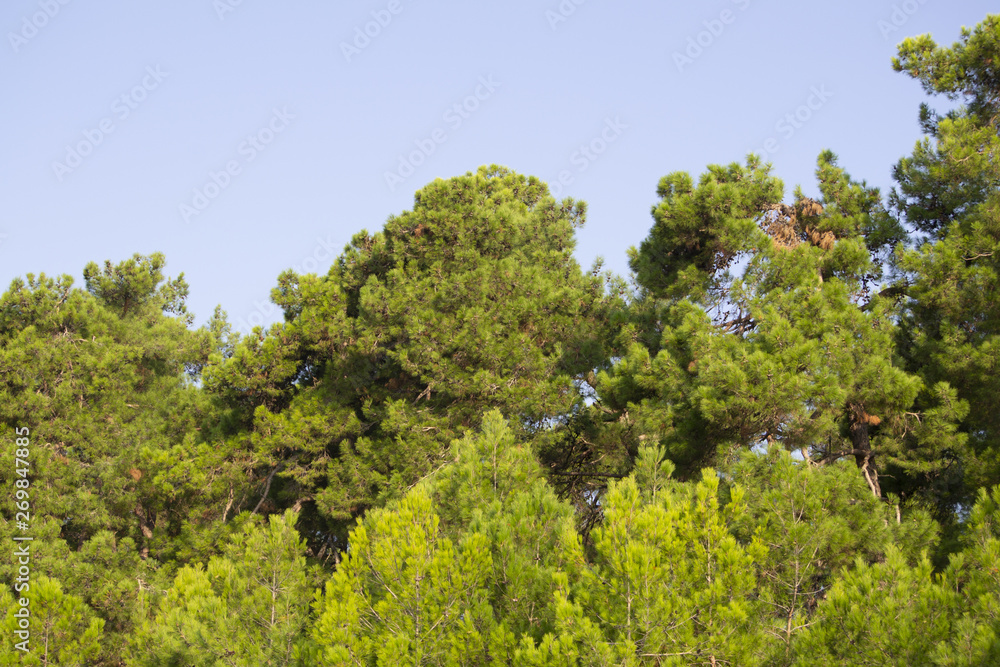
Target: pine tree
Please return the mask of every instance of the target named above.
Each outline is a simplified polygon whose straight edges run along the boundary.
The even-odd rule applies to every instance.
[[[733,532],[743,544],[757,539],[768,551],[757,562],[757,595],[764,604],[761,625],[768,638],[762,652],[766,665],[791,665],[795,658],[793,649],[800,634],[821,620],[816,613],[817,604],[828,596],[831,584],[858,560],[866,564],[881,562],[892,549],[899,551],[909,565],[919,562],[922,553],[936,544],[937,526],[925,512],[910,508],[903,517],[895,515],[899,507],[892,508],[874,498],[852,464],[845,461],[829,466],[808,465],[776,446],[765,453],[745,452],[725,477],[746,489],[746,510]]]
[[[295,527],[297,516],[290,510],[283,515],[271,516],[267,526],[249,525],[227,545],[225,556],[213,557],[205,568],[200,564],[181,568],[169,590],[157,601],[155,617],[142,625],[133,637],[130,649],[132,665],[229,665],[240,666],[297,664],[297,654],[309,613],[310,588],[303,543]]]
[[[798,636],[794,644],[797,665],[830,664],[857,665],[918,665],[958,667],[994,664],[1000,656],[1000,602],[998,570],[1000,563],[1000,512],[1000,486],[988,491],[983,489],[971,513],[963,551],[951,555],[949,565],[937,574],[926,555],[911,566],[897,547],[889,546],[885,561],[869,564],[858,558],[853,569],[847,570],[832,586],[827,596],[818,606],[812,626]]]
[[[632,251],[631,264],[642,291],[636,325],[624,332],[629,349],[613,370],[599,375],[599,392],[604,404],[634,422],[637,437],[660,439],[685,478],[703,464],[722,465],[740,450],[774,442],[822,464],[851,456],[875,497],[896,489],[881,476],[888,467],[939,473],[949,467],[951,451],[961,449],[964,439],[953,427],[967,408],[945,384],[928,389],[918,377],[901,370],[893,356],[893,300],[873,293],[883,278],[883,261],[903,233],[881,204],[878,190],[851,179],[828,151],[819,156],[817,172],[821,197],[816,201],[796,190],[794,205],[781,203],[782,185],[752,155],[745,166],[711,167],[696,187],[686,174],[672,174],[661,181],[654,228],[639,250]],[[925,393],[940,401],[922,414],[915,414],[914,401]]]
[[[283,274],[272,297],[284,310],[286,323],[246,337],[228,360],[217,359],[204,370],[205,386],[233,407],[251,430],[251,448],[261,456],[262,510],[287,505],[300,506],[318,535],[328,535],[323,547],[343,548],[344,529],[354,517],[395,497],[448,461],[449,443],[477,423],[483,412],[496,407],[512,417],[523,435],[543,431],[584,403],[575,382],[602,361],[599,339],[605,330],[603,281],[583,273],[573,258],[574,229],[583,224],[585,207],[571,200],[554,201],[543,183],[494,166],[457,178],[435,181],[416,193],[413,210],[389,218],[382,233],[358,233],[326,276]]]
[[[453,461],[386,508],[370,512],[352,533],[348,556],[317,601],[318,620],[312,638],[322,647],[323,664],[521,664],[523,649],[555,631],[557,622],[554,595],[567,593],[570,579],[585,565],[570,506],[556,498],[531,450],[516,442],[515,432],[495,410],[483,418],[481,430],[453,442]]]
[[[416,490],[405,496],[394,510],[375,510],[351,535],[351,549],[318,602],[319,619],[313,635],[322,649],[319,665],[387,664],[410,665],[482,665],[493,620],[488,601],[487,580],[492,566],[487,540],[481,533],[470,533],[457,544],[440,534],[440,522],[426,493]]]
[[[15,280],[0,300],[0,421],[9,435],[15,428],[30,429],[29,472],[32,534],[47,544],[33,560],[33,571],[57,579],[105,620],[102,661],[116,660],[131,630],[142,590],[166,583],[173,558],[193,556],[190,544],[205,530],[217,537],[228,488],[240,489],[241,476],[234,466],[205,442],[214,413],[209,397],[197,389],[190,376],[193,365],[206,361],[211,344],[208,333],[188,330],[184,303],[188,288],[182,278],[165,279],[161,254],[137,256],[119,263],[86,266],[87,290],[74,288],[70,277],[29,276]],[[14,449],[4,448],[0,456],[5,464],[0,475],[4,485],[13,485]],[[12,507],[6,505],[0,536],[9,537],[15,530]],[[7,583],[13,580],[16,562],[0,562],[0,574]],[[201,542],[201,554],[215,550]]]
[[[900,160],[893,172],[899,187],[892,194],[893,205],[909,224],[924,234],[914,247],[901,255],[900,266],[905,271],[906,311],[900,336],[902,352],[912,370],[920,374],[928,386],[946,382],[957,391],[955,397],[968,403],[970,410],[960,413],[962,434],[969,439],[969,447],[950,447],[947,454],[951,462],[949,474],[932,477],[936,493],[950,507],[973,500],[977,488],[1000,482],[1000,387],[997,383],[1000,354],[1000,314],[994,296],[1000,287],[1000,162],[996,159],[1000,146],[1000,16],[993,14],[973,29],[963,29],[961,40],[949,48],[937,45],[929,35],[904,40],[893,67],[919,81],[927,93],[945,96],[958,105],[946,114],[936,114],[925,103],[920,110],[921,125],[928,136],[917,144],[911,156]]]
[[[92,610],[77,596],[64,592],[61,582],[42,575],[29,582],[29,586],[18,593],[17,599],[6,590],[0,591],[0,615],[6,640],[0,648],[0,664],[9,665],[80,667],[90,664],[100,653],[104,621],[95,617]],[[27,608],[30,614],[28,630],[30,634],[22,651],[14,645],[21,639],[14,632],[21,628],[15,612]],[[20,600],[26,600],[27,604],[23,606]]]

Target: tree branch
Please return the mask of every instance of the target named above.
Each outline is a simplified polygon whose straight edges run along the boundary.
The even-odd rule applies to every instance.
[[[273,478],[282,465],[280,463],[275,466],[267,477],[264,491],[261,498],[252,512],[251,515],[255,515],[268,495]]]

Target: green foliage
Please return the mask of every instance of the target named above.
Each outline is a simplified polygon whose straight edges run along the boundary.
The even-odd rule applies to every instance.
[[[147,306],[152,306],[165,312],[186,317],[188,325],[193,319],[187,315],[185,303],[188,293],[188,286],[181,274],[177,279],[164,281],[161,269],[165,266],[165,258],[160,252],[145,257],[137,253],[131,259],[114,266],[107,260],[103,270],[93,261],[84,268],[83,274],[87,290],[103,303],[124,317],[142,310]]]
[[[90,664],[100,653],[104,621],[94,617],[92,610],[78,597],[64,592],[61,582],[40,575],[15,597],[6,589],[0,593],[0,615],[5,639],[0,650],[0,664],[7,665],[78,667]],[[30,635],[26,644],[27,651],[21,651],[14,646],[23,639],[14,633],[22,628],[15,613],[26,608],[30,614],[28,631]],[[19,600],[25,600],[29,603],[23,606]]]
[[[929,388],[947,382],[956,392],[941,397],[927,396],[925,406],[948,408],[961,400],[973,408],[954,412],[960,423],[959,437],[968,439],[968,446],[955,446],[954,436],[945,447],[951,461],[949,474],[934,476],[933,482],[952,505],[972,502],[976,489],[1000,482],[1000,388],[997,384],[1000,354],[1000,311],[993,296],[1000,287],[1000,177],[998,121],[1000,86],[1000,16],[992,15],[973,29],[963,29],[961,40],[950,47],[939,46],[927,35],[903,41],[893,67],[918,80],[928,93],[941,94],[960,104],[945,115],[933,114],[925,104],[921,111],[922,125],[929,136],[917,144],[912,155],[899,161],[894,174],[899,186],[890,199],[909,224],[928,235],[915,246],[900,254],[899,263],[909,284],[899,345],[910,367],[921,375]]]
[[[445,529],[457,536],[470,532],[482,534],[488,539],[492,561],[489,599],[495,617],[502,625],[502,634],[509,639],[527,634],[536,641],[552,630],[555,619],[550,604],[566,573],[574,573],[582,566],[583,556],[575,528],[572,507],[556,497],[532,452],[516,442],[515,434],[496,410],[484,416],[480,434],[469,434],[453,443],[454,462],[445,467],[428,482]],[[509,655],[516,647],[507,640],[502,651]]]
[[[301,503],[315,532],[342,549],[344,530],[354,517],[395,497],[448,460],[449,443],[493,407],[515,416],[524,435],[540,430],[551,419],[570,414],[584,401],[573,380],[602,362],[600,335],[605,298],[601,279],[583,273],[572,256],[574,229],[583,224],[585,208],[571,200],[554,202],[544,184],[499,167],[484,168],[461,177],[433,182],[416,194],[412,210],[389,218],[380,234],[358,233],[325,277],[282,275],[272,297],[284,310],[287,323],[242,339],[228,360],[217,356],[204,371],[205,386],[232,407],[252,432],[250,445],[261,457],[261,476],[276,472],[268,508]]]
[[[899,185],[891,200],[913,226],[933,237],[941,238],[951,233],[950,225],[967,217],[988,200],[995,200],[1000,168],[993,157],[1000,146],[997,130],[1000,83],[997,60],[1000,49],[1000,15],[990,15],[973,29],[962,28],[962,39],[949,48],[937,45],[930,35],[908,38],[900,44],[898,57],[893,60],[893,68],[919,81],[927,94],[942,94],[964,104],[942,116],[934,112],[925,104],[920,109],[921,125],[930,137],[917,143],[912,156],[901,160],[896,166],[894,175]]]
[[[989,489],[980,489],[977,502],[971,511],[963,551],[953,555],[944,576],[944,582],[952,590],[960,592],[961,601],[954,616],[951,631],[937,646],[934,653],[936,663],[943,666],[968,666],[990,664],[1000,661],[1000,485]]]
[[[2,664],[59,665],[814,665],[922,665],[968,667],[1000,663],[1000,314],[994,301],[1000,286],[1000,16],[990,16],[947,48],[925,36],[904,40],[892,65],[958,105],[943,115],[921,107],[924,138],[895,168],[896,189],[888,196],[849,175],[829,150],[818,155],[816,199],[796,188],[786,203],[783,185],[759,159],[661,178],[649,236],[628,255],[638,290],[629,294],[622,279],[578,267],[573,239],[587,212],[583,202],[554,199],[543,182],[494,166],[429,184],[376,234],[357,233],[325,276],[282,273],[272,294],[285,322],[240,336],[219,306],[204,328],[192,330],[184,275],[170,279],[161,253],[84,267],[84,290],[69,278],[29,274],[0,295],[0,421],[6,434],[28,427],[31,449],[0,447],[0,484],[31,500],[31,586],[12,596],[20,563],[0,559]],[[31,614],[31,653],[14,647],[22,596]],[[10,503],[0,511],[0,542],[21,533]]]
[[[798,665],[828,664],[857,665],[932,665],[931,652],[936,643],[948,637],[950,615],[954,612],[956,601],[953,593],[933,580],[931,563],[925,559],[915,568],[908,567],[898,551],[891,550],[885,563],[869,565],[859,561],[854,569],[834,584],[819,610],[820,622],[804,634],[796,647]]]
[[[378,664],[422,665],[426,664],[457,665],[469,664],[484,654],[492,622],[486,587],[491,558],[485,536],[474,532],[457,545],[439,533],[439,520],[427,495],[417,491],[404,498],[395,511],[376,510],[366,520],[372,531],[361,525],[351,533],[351,550],[316,605],[319,618],[314,635],[323,650],[319,665]]]
[[[485,415],[480,433],[453,442],[454,461],[386,509],[372,511],[352,533],[347,557],[317,600],[318,621],[313,635],[327,664],[491,664],[489,660],[508,662],[518,655],[520,641],[532,642],[555,629],[556,617],[549,604],[557,590],[565,590],[567,574],[582,566],[583,557],[573,525],[572,509],[555,498],[530,450],[516,444],[514,432],[496,411]]]
[[[158,603],[155,617],[140,627],[131,644],[132,664],[145,666],[164,665],[211,665],[222,664],[243,666],[295,664],[296,649],[308,618],[309,590],[303,542],[295,528],[296,514],[288,510],[284,515],[273,515],[266,527],[249,526],[228,545],[225,556],[212,558],[206,568],[198,564],[181,568],[170,588]]]
[[[139,256],[100,272],[92,265],[87,272],[89,292],[74,288],[68,275],[55,280],[42,275],[15,280],[0,300],[0,420],[9,436],[15,428],[29,428],[31,445],[28,473],[32,529],[46,545],[33,559],[33,572],[55,578],[99,614],[105,624],[100,661],[116,662],[132,630],[142,589],[166,585],[172,565],[171,556],[186,549],[179,535],[196,536],[224,512],[226,491],[240,493],[245,482],[233,463],[205,442],[215,414],[210,398],[189,382],[190,367],[207,360],[210,340],[206,332],[188,330],[185,321],[165,314],[182,311],[181,282],[162,284],[162,255]],[[14,448],[2,448],[0,479],[9,489],[15,483]],[[14,579],[15,563],[0,563],[0,577],[9,584]],[[4,537],[13,533],[13,507],[4,506]]]
[[[949,566],[941,574],[934,574],[926,556],[914,566],[909,565],[896,547],[890,545],[885,562],[870,565],[859,561],[836,582],[817,610],[817,623],[801,635],[795,646],[798,664],[974,666],[995,663],[1000,655],[1000,589],[997,568],[1000,563],[1000,541],[997,534],[999,487],[988,492],[983,490],[971,516],[969,540],[965,551],[952,556]]]
[[[903,231],[881,205],[878,191],[849,178],[830,151],[820,154],[816,173],[822,198],[814,201],[797,191],[794,206],[780,202],[781,186],[753,156],[744,167],[711,167],[696,188],[678,174],[667,178],[649,238],[632,255],[632,265],[657,318],[643,322],[660,334],[633,339],[613,369],[598,376],[599,395],[606,406],[631,419],[639,436],[661,440],[682,476],[692,475],[700,466],[722,464],[737,450],[773,442],[826,462],[853,456],[875,495],[883,493],[878,474],[892,465],[939,470],[949,465],[943,447],[961,448],[963,441],[946,427],[961,415],[961,404],[949,414],[916,415],[912,407],[922,386],[919,378],[900,369],[892,355],[895,332],[891,301],[871,296],[870,289],[882,276],[881,260]],[[712,249],[701,259],[681,259],[678,225],[713,233],[715,240],[690,241],[686,247]],[[740,256],[747,261],[741,276],[733,277],[728,270]],[[935,442],[929,448],[929,424],[935,424]]]
[[[669,481],[672,464],[659,460],[663,451],[643,447],[636,475],[612,484],[603,501],[606,516],[601,527],[594,531],[595,560],[578,571],[566,571],[554,593],[555,631],[536,641],[524,637],[512,664],[548,665],[759,664],[766,637],[758,622],[764,611],[756,586],[755,567],[767,554],[760,541],[739,542],[731,528],[743,518],[746,508],[742,487],[730,487],[727,494],[720,494],[720,480],[714,472],[705,470],[700,482],[687,484]]]
[[[655,223],[648,239],[636,250],[630,250],[630,264],[640,285],[657,295],[682,299],[692,293],[695,299],[708,298],[720,279],[741,253],[756,251],[764,241],[755,221],[758,215],[781,197],[782,183],[769,175],[769,166],[761,165],[757,157],[750,157],[745,168],[735,163],[727,167],[711,165],[695,187],[689,174],[677,172],[662,178],[656,190],[661,200],[652,210]]]
[[[732,471],[732,482],[753,491],[747,494],[747,510],[735,531],[742,541],[755,539],[768,548],[765,556],[757,562],[759,592],[768,612],[762,621],[764,630],[772,639],[767,665],[791,664],[793,644],[800,633],[816,622],[815,611],[817,603],[824,598],[838,575],[858,560],[867,564],[881,561],[890,548],[903,548],[911,562],[916,562],[921,551],[933,545],[937,537],[934,523],[922,512],[915,509],[898,518],[890,507],[874,498],[854,467],[844,463],[828,466],[817,466],[794,460],[790,454],[775,447],[764,455],[749,453],[742,455]]]

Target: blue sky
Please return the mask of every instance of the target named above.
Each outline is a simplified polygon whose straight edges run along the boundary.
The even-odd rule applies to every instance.
[[[897,42],[927,32],[946,45],[987,16],[993,2],[927,0],[805,3],[786,0],[721,0],[700,3],[588,0],[509,0],[505,2],[374,0],[347,2],[236,0],[108,1],[6,0],[0,8],[0,83],[5,124],[0,153],[0,283],[30,272],[81,276],[85,263],[164,251],[172,277],[183,271],[191,287],[189,306],[202,324],[220,303],[239,328],[280,318],[267,297],[282,269],[323,273],[356,231],[379,231],[387,217],[410,207],[414,191],[436,178],[459,175],[493,162],[547,180],[560,194],[588,202],[588,223],[578,236],[577,258],[586,269],[601,254],[610,269],[627,274],[626,250],[647,236],[657,181],[680,169],[698,176],[707,164],[741,161],[749,151],[764,154],[790,194],[796,183],[815,194],[814,163],[822,148],[834,149],[851,175],[889,191],[892,165],[918,141],[917,109],[926,98],[916,82],[890,69]]]

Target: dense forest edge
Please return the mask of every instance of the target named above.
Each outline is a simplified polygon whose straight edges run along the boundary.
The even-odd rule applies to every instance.
[[[194,328],[185,276],[169,277],[161,253],[86,265],[81,289],[70,276],[26,275],[0,296],[0,485],[9,490],[0,528],[10,554],[0,560],[0,665],[106,666],[415,665],[897,665],[1000,666],[1000,15],[991,15],[948,48],[926,35],[902,41],[892,65],[950,110],[919,107],[920,142],[893,167],[894,188],[886,195],[847,173],[831,150],[818,155],[815,184],[791,192],[756,155],[700,174],[670,173],[658,182],[649,235],[629,252],[630,279],[574,261],[575,233],[586,221],[585,202],[554,198],[544,182],[495,165],[427,185],[416,193],[412,209],[389,217],[380,232],[359,231],[325,275],[281,273],[271,294],[285,321],[241,335],[219,306],[205,326]]]

